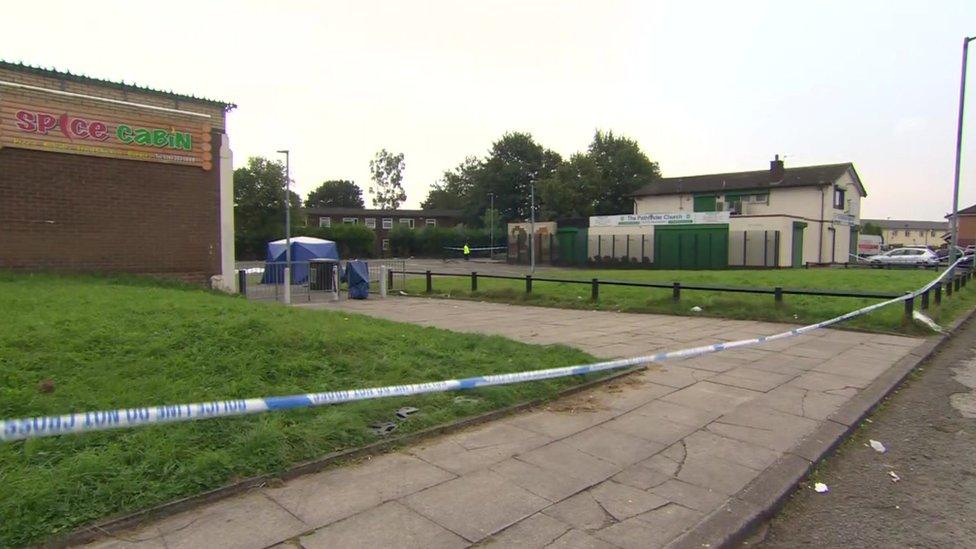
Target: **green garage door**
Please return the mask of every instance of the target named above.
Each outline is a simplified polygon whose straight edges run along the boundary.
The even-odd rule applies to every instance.
[[[728,267],[728,225],[669,226],[656,226],[654,234],[654,263],[656,268],[667,269],[722,269]]]

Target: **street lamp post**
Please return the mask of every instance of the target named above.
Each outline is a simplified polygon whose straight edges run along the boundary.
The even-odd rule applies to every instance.
[[[279,150],[278,153],[285,155],[286,161],[285,211],[286,253],[286,264],[284,270],[284,278],[285,282],[284,291],[284,300],[286,304],[291,304],[291,293],[290,289],[291,283],[291,263],[290,232],[290,155],[289,150]]]
[[[494,249],[494,223],[493,225],[494,217],[494,192],[489,192],[490,203],[489,214],[490,247],[489,252],[489,259],[493,259]]]
[[[949,259],[951,265],[956,261],[958,250],[958,230],[959,226],[958,213],[959,184],[960,178],[961,153],[963,132],[964,110],[967,69],[968,46],[971,41],[976,40],[976,37],[965,37],[963,44],[963,49],[960,90],[958,114],[954,178],[952,224],[952,235]]]

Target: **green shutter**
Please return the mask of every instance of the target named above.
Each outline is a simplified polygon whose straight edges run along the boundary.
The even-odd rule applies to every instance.
[[[716,195],[703,195],[694,197],[694,212],[712,212],[716,211]]]

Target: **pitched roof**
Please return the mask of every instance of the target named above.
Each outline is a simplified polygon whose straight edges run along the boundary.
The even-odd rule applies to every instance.
[[[869,223],[880,226],[883,229],[937,230],[949,230],[949,223],[945,221],[929,221],[907,220],[877,219],[867,219],[861,218],[862,225]]]
[[[782,181],[770,182],[770,170],[760,170],[663,178],[640,189],[631,195],[635,197],[645,196],[756,189],[767,189],[810,186],[818,186],[832,183],[849,170],[853,173],[855,180],[861,191],[862,196],[867,196],[852,163],[847,163],[785,168]]]
[[[406,216],[427,217],[461,217],[463,213],[461,210],[435,209],[419,210],[406,210],[402,209],[392,210],[369,209],[346,207],[314,207],[305,209],[306,213],[322,215],[346,215],[402,217]]]
[[[192,101],[220,106],[227,111],[234,109],[237,105],[229,102],[160,90],[121,81],[112,81],[58,70],[34,66],[22,63],[16,63],[0,60],[0,69],[4,69],[36,74],[42,76],[55,78],[89,84],[93,84],[152,94],[179,100]]]
[[[975,205],[959,210],[957,214],[964,215],[976,215],[976,205]],[[951,213],[944,216],[947,218],[951,218],[952,214]]]

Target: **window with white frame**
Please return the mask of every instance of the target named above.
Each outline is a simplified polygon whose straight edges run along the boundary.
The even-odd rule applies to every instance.
[[[343,220],[343,224],[357,224],[358,220],[358,218],[354,217],[344,217]]]
[[[318,224],[319,228],[326,228],[331,227],[331,217],[319,217]]]
[[[374,218],[365,218],[364,222],[366,227],[371,229],[375,229],[376,227],[376,219]]]
[[[402,218],[399,220],[399,224],[408,226],[410,228],[414,228],[415,224],[415,220],[412,218]]]
[[[383,218],[382,221],[382,228],[387,230],[392,228],[393,224],[393,219],[391,218]]]
[[[390,239],[382,239],[381,246],[383,251],[388,251],[390,248]]]
[[[427,218],[425,221],[426,226],[432,226],[436,227],[437,224],[436,219],[431,218]]]

